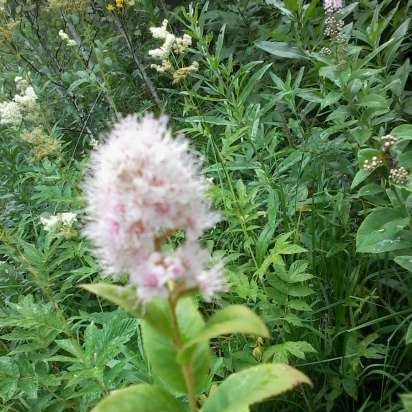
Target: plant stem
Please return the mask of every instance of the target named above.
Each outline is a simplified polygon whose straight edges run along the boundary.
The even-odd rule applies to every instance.
[[[197,404],[196,400],[192,364],[185,364],[181,366],[182,372],[185,382],[187,390],[187,395],[191,411],[192,412],[198,412]],[[174,333],[174,344],[177,351],[179,351],[183,346],[176,314],[176,306],[178,297],[178,293],[173,293],[173,290],[170,295],[168,300],[169,312],[171,320]]]

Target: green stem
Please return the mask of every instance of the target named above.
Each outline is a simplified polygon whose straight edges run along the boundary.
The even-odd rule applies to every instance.
[[[187,391],[187,395],[191,411],[192,412],[198,412],[197,401],[196,401],[194,381],[193,374],[193,369],[191,364],[185,364],[181,366],[182,373],[185,381]],[[179,294],[171,292],[168,300],[169,312],[171,320],[174,333],[174,344],[177,351],[179,351],[183,346],[180,331],[176,314],[176,306]]]

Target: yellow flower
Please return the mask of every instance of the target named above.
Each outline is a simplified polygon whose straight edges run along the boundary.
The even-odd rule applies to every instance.
[[[115,0],[116,4],[116,7],[120,9],[121,8],[124,6],[124,0]]]
[[[111,12],[115,10],[115,6],[114,5],[110,3],[110,5],[109,3],[106,7],[107,11]]]

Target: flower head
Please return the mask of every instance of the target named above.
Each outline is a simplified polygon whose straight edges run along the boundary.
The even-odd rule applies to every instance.
[[[16,126],[20,124],[22,120],[23,116],[20,105],[14,101],[8,102],[0,102],[0,125],[7,125]]]
[[[343,7],[343,1],[341,0],[324,0],[324,7],[325,11],[331,13],[335,12],[339,10]]]
[[[160,245],[165,238],[176,230],[185,231],[188,244],[194,243],[204,230],[213,226],[218,220],[218,215],[210,210],[210,205],[205,196],[208,188],[207,180],[200,174],[199,163],[190,151],[187,140],[181,137],[173,139],[167,125],[167,118],[155,119],[151,114],[140,118],[130,115],[114,126],[107,140],[98,147],[92,156],[90,174],[85,183],[88,216],[89,220],[84,233],[95,246],[95,254],[99,260],[106,274],[126,272],[132,284],[138,287],[138,296],[144,300],[154,296],[163,296],[166,290],[167,283],[171,280],[182,282],[189,287],[196,287],[195,275],[188,275],[194,271],[194,262],[190,258],[183,264],[182,251],[187,249],[179,249],[171,255],[162,254]],[[204,264],[198,263],[196,274],[204,269]],[[206,259],[198,259],[201,263]]]

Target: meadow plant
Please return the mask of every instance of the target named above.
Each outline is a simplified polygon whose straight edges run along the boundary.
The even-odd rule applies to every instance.
[[[160,359],[165,350],[171,354],[168,365],[154,361],[153,368],[165,386],[185,394],[191,411],[199,411],[198,396],[203,390],[208,375],[209,351],[206,343],[213,337],[236,332],[268,337],[268,331],[262,321],[246,307],[234,305],[218,311],[205,324],[190,295],[198,293],[206,300],[210,300],[226,289],[223,273],[223,262],[216,262],[210,267],[210,255],[200,244],[199,237],[203,231],[214,226],[219,218],[207,199],[208,181],[200,174],[200,164],[189,148],[188,141],[181,136],[173,139],[165,117],[158,119],[149,114],[143,117],[129,116],[114,126],[106,141],[99,146],[92,155],[89,173],[85,183],[85,191],[87,202],[87,223],[84,234],[90,239],[95,254],[106,274],[126,274],[128,279],[126,287],[103,284],[84,285],[85,288],[129,310],[143,320],[144,342],[149,359]],[[287,365],[268,364],[255,367],[230,376],[203,405],[201,411],[245,410],[249,405],[289,389],[302,382],[310,383],[304,375]],[[127,402],[137,411],[153,410],[147,405],[153,401],[161,411],[185,411],[184,406],[165,390],[153,385],[138,385],[112,394],[96,407],[94,411],[114,411]],[[177,231],[185,233],[185,241],[172,252],[165,250],[168,239]],[[253,389],[256,384],[260,381],[258,394]],[[188,316],[193,318],[191,324],[187,324]]]

